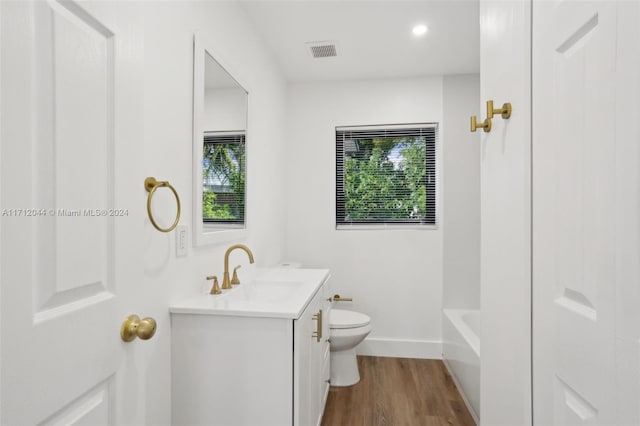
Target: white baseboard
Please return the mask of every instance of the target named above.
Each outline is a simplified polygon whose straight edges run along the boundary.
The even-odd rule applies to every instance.
[[[355,349],[358,355],[407,358],[430,359],[442,359],[442,342],[438,341],[380,338],[367,338]]]

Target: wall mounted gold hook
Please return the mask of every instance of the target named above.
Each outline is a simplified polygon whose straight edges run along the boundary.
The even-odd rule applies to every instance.
[[[489,119],[493,118],[494,114],[501,114],[502,119],[509,119],[511,115],[512,107],[510,103],[504,103],[500,109],[494,109],[492,100],[488,100],[486,104],[487,106],[487,116]]]
[[[485,133],[486,132],[490,132],[491,130],[492,125],[491,120],[490,118],[486,118],[483,123],[479,124],[477,122],[476,116],[471,116],[471,132],[476,132],[477,128],[483,128]]]

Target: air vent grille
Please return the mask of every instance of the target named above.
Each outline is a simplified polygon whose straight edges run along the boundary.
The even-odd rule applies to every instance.
[[[309,46],[312,56],[315,58],[333,57],[337,56],[337,51],[335,43],[330,41],[322,41],[320,42],[313,42],[305,43]]]

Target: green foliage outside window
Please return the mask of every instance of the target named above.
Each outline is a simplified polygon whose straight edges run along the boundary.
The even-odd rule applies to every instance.
[[[244,139],[244,134],[240,135],[209,135],[205,137],[203,156],[203,220],[221,222],[243,222],[245,213],[246,153]]]
[[[401,138],[357,139],[357,152],[345,152],[344,163],[344,213],[346,221],[417,220],[425,217],[427,205],[426,174],[426,146],[425,139],[421,137],[405,137]]]
[[[235,217],[231,214],[229,204],[223,204],[223,205],[215,203],[216,195],[214,192],[208,191],[203,191],[203,218],[208,219],[234,219]]]

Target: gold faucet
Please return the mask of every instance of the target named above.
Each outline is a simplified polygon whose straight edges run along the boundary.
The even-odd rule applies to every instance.
[[[240,264],[233,269],[233,274],[230,282],[232,286],[233,285],[237,285],[240,284],[240,281],[237,274],[237,270],[242,266]]]
[[[254,262],[254,258],[252,253],[250,249],[246,245],[240,244],[231,245],[227,250],[225,254],[224,263],[224,274],[223,278],[222,289],[231,289],[230,279],[229,274],[229,256],[231,252],[235,249],[240,249],[244,250],[247,254],[249,258],[250,263],[253,264]]]
[[[222,293],[218,284],[218,280],[217,276],[207,276],[206,279],[209,280],[213,280],[213,285],[210,291],[210,294],[214,295]]]

